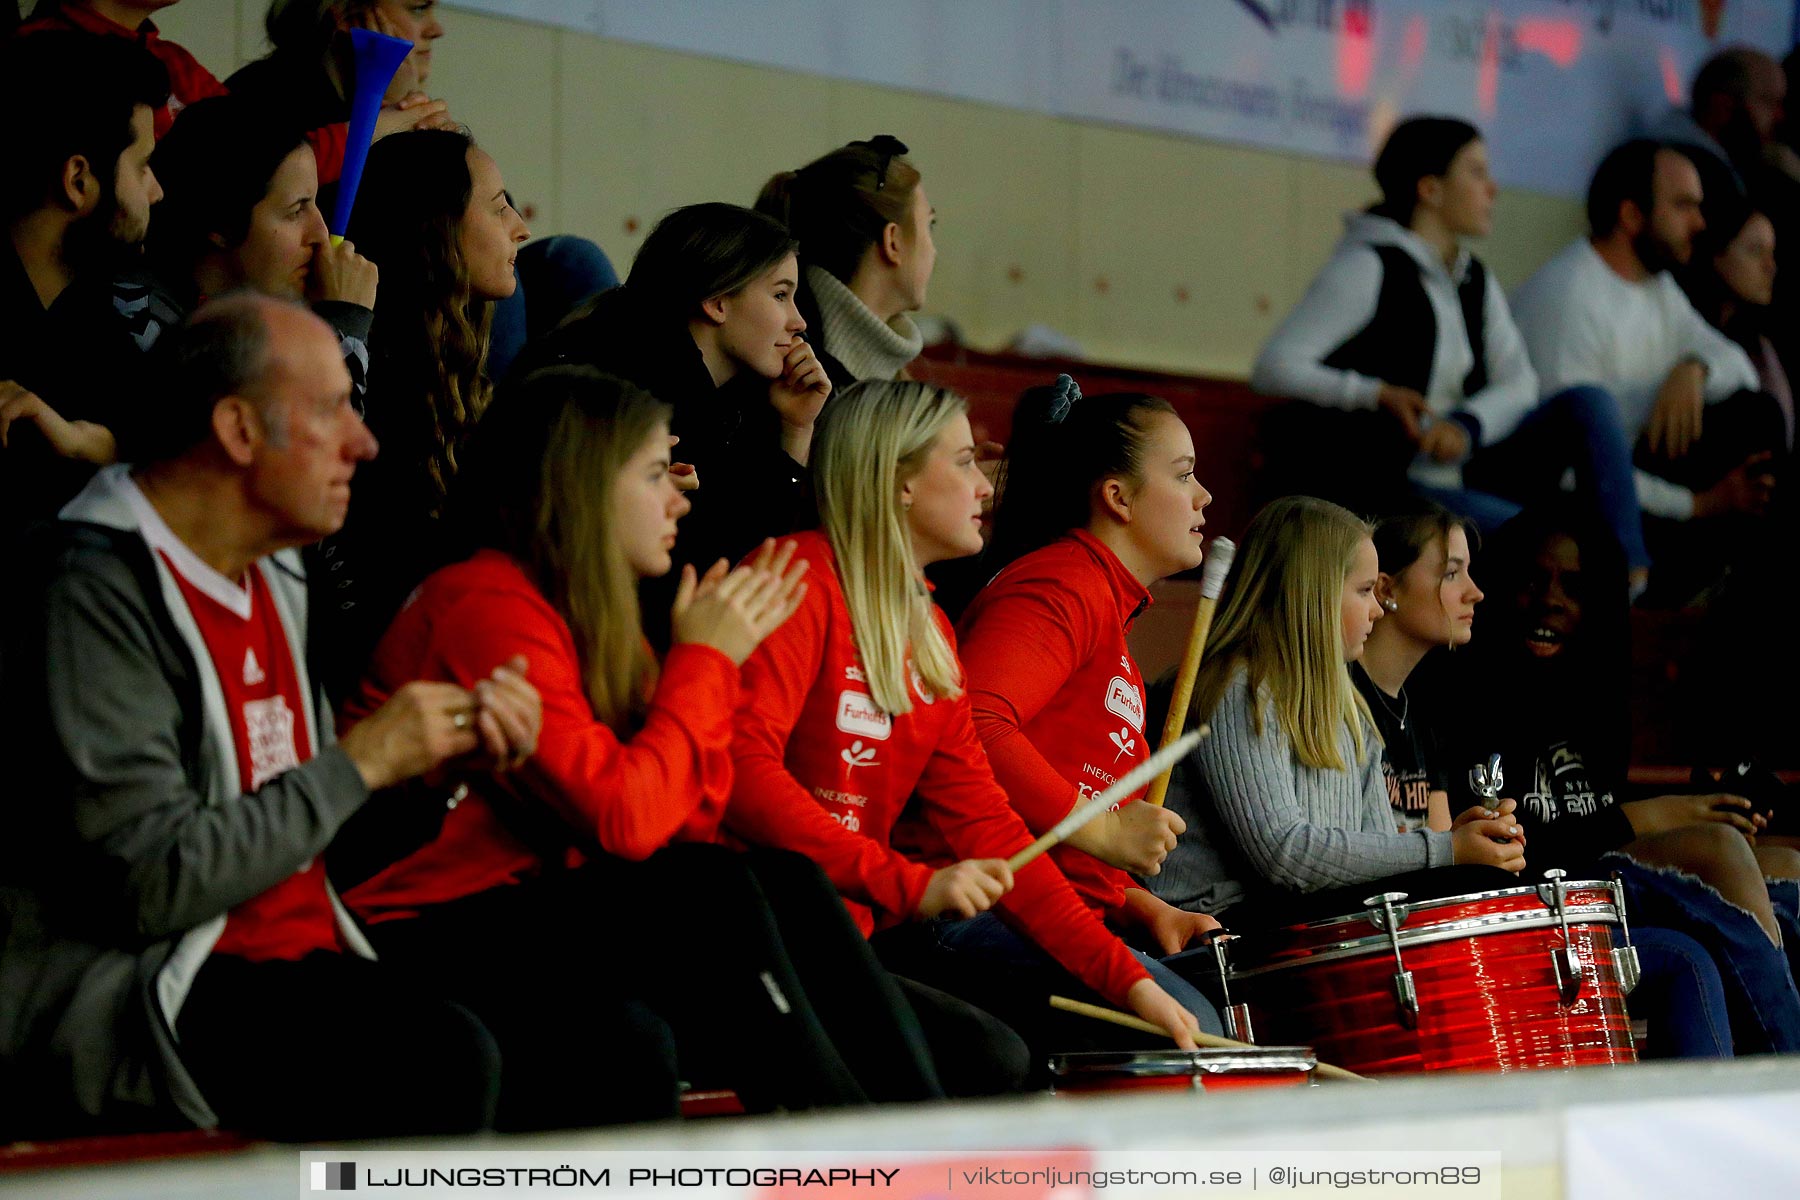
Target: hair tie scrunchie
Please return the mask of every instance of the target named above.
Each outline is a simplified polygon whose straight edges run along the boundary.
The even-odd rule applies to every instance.
[[[1052,385],[1053,394],[1047,413],[1048,422],[1052,424],[1060,424],[1067,418],[1074,404],[1083,398],[1080,387],[1069,374],[1060,374]]]

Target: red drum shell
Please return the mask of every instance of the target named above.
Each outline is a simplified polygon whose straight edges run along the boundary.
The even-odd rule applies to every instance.
[[[1317,1059],[1306,1046],[1248,1048],[1204,1048],[1194,1051],[1086,1052],[1057,1055],[1050,1059],[1052,1091],[1061,1094],[1087,1094],[1147,1090],[1210,1091],[1269,1086],[1303,1086],[1311,1083]]]
[[[1515,1070],[1614,1064],[1636,1061],[1624,993],[1612,956],[1619,919],[1612,892],[1604,883],[1565,884],[1569,937],[1581,966],[1581,992],[1572,1004],[1560,999],[1551,952],[1564,946],[1561,925],[1533,887],[1414,904],[1400,926],[1403,967],[1412,973],[1420,1010],[1416,1029],[1405,1025],[1391,986],[1396,966],[1388,938],[1365,913],[1239,937],[1230,947],[1232,1000],[1249,1002],[1257,1036],[1312,1045],[1320,1059],[1366,1074],[1453,1070]]]

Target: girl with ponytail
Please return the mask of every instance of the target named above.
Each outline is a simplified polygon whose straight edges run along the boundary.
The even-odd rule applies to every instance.
[[[1084,397],[1066,374],[1053,385],[1029,390],[1020,400],[1000,477],[994,536],[984,566],[994,577],[969,606],[960,627],[973,719],[998,781],[1031,831],[1041,834],[1152,752],[1155,733],[1145,719],[1145,686],[1125,640],[1132,621],[1150,602],[1150,584],[1200,564],[1202,513],[1211,496],[1194,476],[1195,449],[1189,432],[1167,401],[1137,393]],[[1158,954],[1174,954],[1217,922],[1163,903],[1125,872],[1152,877],[1186,825],[1180,816],[1135,798],[1087,825],[1050,854],[1095,915],[1117,926],[1144,929]],[[943,930],[945,948],[960,953],[973,943],[1004,950],[1011,970],[1040,968],[1048,962],[991,915]],[[1208,1001],[1150,954],[1138,954],[1151,971],[1210,1031],[1218,1031],[1218,1016]]]
[[[922,572],[929,565],[979,552],[981,503],[992,491],[976,463],[974,441],[961,397],[920,383],[864,382],[848,387],[824,415],[813,466],[823,529],[798,535],[797,561],[809,562],[809,590],[795,616],[746,661],[733,751],[737,774],[725,826],[748,843],[799,848],[820,863],[865,933],[918,922],[965,920],[1000,904],[1026,937],[1078,983],[1162,1026],[1186,1048],[1197,1023],[1085,906],[1051,859],[1038,859],[1014,874],[1005,861],[1034,840],[995,779],[973,725],[964,677],[946,616],[933,604]],[[907,939],[884,934],[876,944],[894,967]],[[940,1064],[975,1049],[933,1042]],[[923,858],[897,848],[929,840],[942,851]],[[918,815],[897,828],[910,800]],[[944,979],[940,985],[957,992],[964,981]],[[1034,1010],[1044,1008],[1044,991],[1036,991]]]
[[[834,385],[842,387],[858,380],[895,379],[922,348],[922,335],[907,314],[922,308],[937,255],[933,235],[936,219],[916,168],[904,156],[908,148],[896,138],[885,134],[845,145],[795,171],[782,172],[768,180],[754,206],[785,225],[799,241],[802,279],[796,302],[810,330],[810,339]]]

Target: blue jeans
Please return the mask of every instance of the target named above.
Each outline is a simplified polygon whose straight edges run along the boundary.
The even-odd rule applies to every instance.
[[[1576,385],[1542,401],[1504,441],[1478,450],[1463,469],[1465,488],[1459,490],[1422,486],[1417,489],[1474,522],[1485,533],[1491,533],[1534,499],[1558,491],[1564,472],[1573,468],[1578,492],[1594,504],[1614,534],[1631,568],[1650,566],[1636,490],[1631,448],[1614,397],[1598,387]]]
[[[1634,924],[1631,931],[1642,969],[1642,980],[1630,997],[1630,1010],[1648,1020],[1650,1037],[1645,1050],[1645,1058],[1729,1058],[1733,1056],[1728,1004],[1719,970],[1704,947],[1687,935],[1659,927]]]
[[[1712,958],[1724,987],[1736,1053],[1789,1052],[1800,1050],[1800,994],[1783,950],[1775,946],[1753,916],[1724,900],[1712,888],[1681,872],[1650,867],[1613,852],[1598,860],[1604,871],[1617,871],[1625,886],[1630,918],[1636,923],[1675,930],[1700,943]]]
[[[490,379],[500,379],[529,339],[552,329],[580,303],[596,293],[618,286],[619,279],[609,259],[595,243],[580,237],[557,235],[534,240],[521,247],[516,266],[518,284],[512,296],[495,304],[487,369]]]
[[[993,912],[962,920],[938,920],[931,924],[939,948],[951,954],[978,957],[1029,980],[1032,987],[1040,986],[1047,993],[1068,988],[1073,977],[1043,950],[1013,930]],[[1149,971],[1152,979],[1197,1018],[1201,1031],[1222,1036],[1224,1027],[1217,1010],[1204,994],[1153,956],[1138,950],[1132,951]]]

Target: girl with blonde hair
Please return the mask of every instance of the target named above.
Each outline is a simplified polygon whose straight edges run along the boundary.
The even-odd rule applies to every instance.
[[[1167,800],[1189,827],[1149,886],[1172,905],[1213,914],[1229,925],[1268,923],[1319,909],[1356,908],[1371,889],[1448,894],[1510,886],[1525,860],[1515,820],[1477,807],[1463,813],[1450,831],[1396,832],[1370,710],[1352,682],[1347,664],[1358,659],[1383,609],[1376,595],[1379,567],[1370,525],[1334,503],[1293,495],[1274,501],[1256,515],[1246,533],[1222,599],[1195,688],[1189,723],[1211,725],[1211,735],[1175,770]],[[1417,873],[1454,864],[1478,869],[1419,877]]]
[[[725,826],[747,842],[799,849],[820,863],[865,934],[917,921],[968,919],[999,904],[1023,933],[1083,985],[1168,1029],[1180,1045],[1191,1046],[1196,1023],[1083,904],[1051,860],[1042,857],[1013,874],[1005,860],[1033,840],[993,776],[976,733],[948,621],[931,600],[924,568],[979,552],[981,508],[992,489],[980,470],[963,399],[920,383],[864,382],[846,389],[827,410],[815,439],[813,466],[823,529],[798,535],[796,560],[810,564],[809,589],[797,615],[747,659],[733,751],[737,775]],[[947,850],[925,862],[899,848],[910,840],[900,813],[916,796],[918,817]],[[935,1041],[940,1066],[980,1047]]]
[[[669,474],[668,406],[635,387],[587,368],[559,367],[511,380],[478,426],[453,492],[452,522],[469,536],[470,556],[429,576],[385,635],[349,715],[352,721],[408,677],[475,679],[500,662],[527,669],[543,700],[542,734],[528,762],[498,764],[374,806],[383,824],[351,831],[333,853],[336,874],[367,876],[345,894],[383,956],[481,1014],[500,1039],[512,1088],[502,1098],[501,1123],[517,1128],[672,1115],[674,1066],[659,1074],[656,1053],[679,1051],[683,1079],[732,1087],[752,1111],[942,1097],[916,1024],[816,866],[795,853],[734,851],[714,843],[732,783],[732,721],[743,659],[793,612],[806,590],[805,567],[771,545],[737,570],[682,568],[672,613],[673,646],[660,664],[645,644],[637,584],[670,571],[677,524],[689,506]],[[705,960],[691,952],[695,929],[707,931]]]

